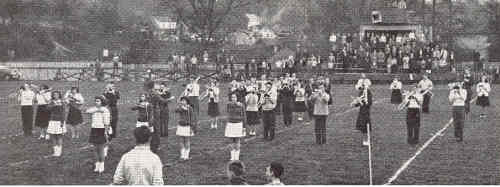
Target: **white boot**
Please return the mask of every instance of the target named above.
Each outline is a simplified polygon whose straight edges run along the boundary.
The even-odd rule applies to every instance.
[[[48,134],[45,135],[45,140],[50,140],[50,135]]]
[[[231,156],[230,161],[234,161],[235,159],[235,157],[234,150],[231,150],[230,153]]]
[[[106,144],[103,149],[104,157],[106,158],[108,154],[108,147]]]
[[[181,148],[180,153],[180,158],[181,160],[184,159],[185,155],[185,149],[183,148]]]
[[[104,162],[100,162],[100,164],[99,173],[103,173],[105,169],[104,168]]]
[[[62,154],[62,146],[58,146],[58,156],[60,157]]]
[[[95,165],[95,167],[94,172],[98,172],[100,167],[100,163],[99,165],[100,162],[96,162]]]
[[[239,160],[240,152],[239,150],[235,150],[234,153],[235,151],[234,155],[235,154],[234,158],[235,160]]]
[[[58,147],[59,146],[53,146],[53,152],[52,156],[57,157]]]
[[[188,160],[189,160],[189,155],[190,149],[186,149],[185,152],[185,159]]]

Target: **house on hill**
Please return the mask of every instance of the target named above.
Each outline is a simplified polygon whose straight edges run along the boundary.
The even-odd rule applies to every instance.
[[[388,32],[393,32],[408,34],[413,33],[418,41],[432,41],[431,34],[431,27],[425,27],[424,22],[424,17],[416,12],[417,6],[407,6],[403,8],[394,5],[395,0],[373,0],[369,3],[365,3],[363,9],[368,10],[365,14],[361,16],[359,34],[364,37],[369,32],[375,33]]]

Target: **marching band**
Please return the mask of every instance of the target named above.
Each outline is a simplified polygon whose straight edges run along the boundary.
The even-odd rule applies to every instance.
[[[257,136],[257,125],[262,122],[263,130],[262,135],[265,140],[271,141],[275,138],[278,110],[283,116],[283,123],[285,127],[291,127],[294,113],[298,114],[297,121],[302,122],[306,111],[310,113],[309,120],[314,119],[314,131],[316,144],[321,145],[326,144],[327,132],[327,123],[333,99],[330,94],[331,86],[328,78],[320,77],[303,80],[298,79],[295,74],[286,74],[278,79],[268,79],[264,74],[259,81],[253,77],[247,80],[234,80],[230,83],[229,96],[229,102],[226,107],[228,116],[225,127],[225,136],[231,139],[230,150],[231,160],[240,160],[241,139],[246,136]],[[77,87],[73,87],[62,97],[60,92],[51,90],[48,86],[43,85],[41,90],[30,91],[36,87],[27,84],[22,87],[19,98],[23,109],[23,118],[29,119],[30,106],[34,100],[38,105],[36,125],[41,128],[40,139],[49,139],[49,133],[53,142],[54,156],[59,157],[62,153],[62,136],[66,131],[66,123],[74,127],[84,122],[82,116],[82,106],[84,100]],[[199,111],[200,104],[207,100],[210,129],[217,129],[220,115],[219,107],[221,91],[216,81],[211,81],[204,92],[200,95],[199,77],[191,80],[179,97],[175,111],[177,126],[176,135],[181,137],[180,160],[189,160],[191,138],[197,134],[200,116]],[[95,172],[102,173],[104,169],[104,160],[107,154],[107,147],[112,137],[116,136],[116,126],[118,114],[117,101],[121,96],[112,84],[107,84],[103,96],[95,97],[95,106],[83,110],[85,114],[91,114],[91,130],[88,141],[96,146],[97,160],[95,164]],[[168,136],[168,105],[174,98],[165,84],[152,83],[147,93],[139,95],[138,101],[131,109],[137,112],[136,127],[148,126],[152,132],[151,151],[158,153],[161,136]],[[412,87],[411,91],[402,91],[402,82],[396,76],[390,85],[391,95],[390,103],[396,105],[399,112],[406,109],[407,143],[411,145],[418,145],[421,120],[421,113],[429,113],[429,104],[432,97],[433,82],[424,74],[422,81]],[[470,101],[473,83],[470,72],[466,71],[463,81],[449,84],[450,91],[448,98],[451,104],[457,142],[463,141],[463,131],[465,115],[469,110],[467,106]],[[355,87],[358,94],[350,104],[354,107],[359,107],[359,111],[354,128],[363,134],[362,146],[369,146],[367,132],[372,129],[372,122],[370,116],[370,110],[373,104],[373,94],[371,88],[372,83],[363,72]],[[489,93],[492,89],[486,77],[482,77],[481,82],[477,84],[477,104],[483,108],[489,106]],[[72,138],[78,138],[78,130],[72,130]],[[64,112],[68,107],[68,115]],[[481,117],[486,116],[481,112]]]

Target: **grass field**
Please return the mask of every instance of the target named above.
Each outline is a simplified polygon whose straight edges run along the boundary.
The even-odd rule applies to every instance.
[[[282,126],[282,116],[278,116],[278,133],[275,140],[271,142],[264,141],[261,137],[246,139],[242,145],[241,160],[247,165],[247,178],[251,184],[266,184],[264,174],[266,165],[273,161],[281,161],[285,167],[285,174],[281,180],[286,184],[369,184],[368,148],[361,146],[362,135],[353,129],[358,110],[350,107],[351,97],[355,92],[352,85],[333,85],[334,102],[327,124],[327,144],[320,146],[314,144],[314,124],[299,124],[296,120],[290,129]],[[142,92],[142,83],[125,82],[116,84],[122,95],[119,105],[119,128],[118,137],[112,143],[110,153],[106,161],[106,172],[100,176],[92,172],[95,158],[92,146],[87,143],[90,126],[84,126],[83,136],[75,141],[65,137],[62,158],[51,158],[52,151],[50,143],[35,139],[37,131],[32,139],[17,135],[21,135],[20,110],[8,96],[23,83],[19,82],[0,82],[1,113],[0,118],[4,120],[0,126],[0,184],[111,184],[113,174],[120,157],[134,146],[132,131],[135,126],[136,114],[129,109],[136,101],[137,96]],[[497,103],[500,99],[494,96],[500,91],[495,85],[490,100],[493,106],[488,109],[488,119],[479,119],[478,107],[472,106],[472,113],[467,117],[463,143],[454,142],[452,125],[445,129],[443,135],[437,135],[394,180],[393,184],[500,184],[500,133]],[[373,85],[374,103],[371,112],[374,129],[372,135],[373,176],[374,184],[383,184],[430,139],[449,122],[451,117],[450,106],[447,100],[448,91],[444,85],[435,88],[431,106],[431,114],[423,115],[421,127],[420,144],[413,146],[406,144],[406,115],[404,111],[397,111],[393,105],[389,104],[390,91],[387,85]],[[229,160],[228,139],[224,137],[224,125],[219,125],[218,130],[210,130],[207,121],[203,121],[199,132],[192,140],[191,160],[187,162],[179,162],[179,139],[175,135],[175,126],[171,120],[169,138],[162,138],[160,157],[163,163],[168,163],[173,166],[164,168],[165,184],[228,184],[224,167]],[[104,83],[82,82],[79,87],[87,102],[92,104],[94,95],[100,94],[104,87]],[[36,84],[43,83],[60,90],[76,85],[72,82],[35,82]],[[179,95],[181,83],[176,83],[172,86],[175,96]],[[201,107],[201,119],[207,119],[205,102]],[[222,94],[226,103],[227,87]],[[222,115],[226,114],[221,106]]]

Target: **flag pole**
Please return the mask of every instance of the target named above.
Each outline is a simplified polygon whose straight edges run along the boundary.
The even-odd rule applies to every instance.
[[[367,127],[368,144],[369,158],[369,177],[370,183],[368,184],[373,185],[373,179],[372,164],[371,147],[371,133],[370,126],[371,126],[368,122]]]

